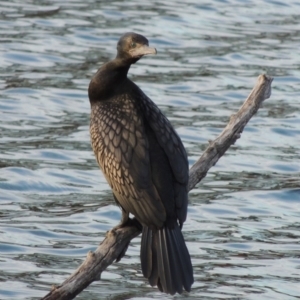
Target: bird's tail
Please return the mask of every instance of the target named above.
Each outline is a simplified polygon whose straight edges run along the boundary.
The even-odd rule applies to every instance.
[[[194,281],[193,274],[193,270],[189,253],[184,240],[180,227],[176,224],[174,228],[171,229],[166,227],[155,231],[145,226],[143,228],[141,247],[141,262],[143,274],[148,279],[151,286],[155,286],[157,285],[160,291],[173,295],[177,292],[177,293],[181,294],[184,289],[189,292]]]

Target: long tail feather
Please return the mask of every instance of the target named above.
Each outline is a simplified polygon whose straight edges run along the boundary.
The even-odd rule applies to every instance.
[[[193,270],[189,253],[185,244],[183,236],[180,227],[176,224],[174,228],[169,228],[165,227],[156,231],[153,231],[147,227],[143,228],[142,242],[141,247],[141,258],[142,270],[145,277],[148,278],[149,282],[152,286],[157,286],[162,291],[169,294],[174,295],[176,292],[180,294],[184,289],[189,292],[194,281],[193,274]]]

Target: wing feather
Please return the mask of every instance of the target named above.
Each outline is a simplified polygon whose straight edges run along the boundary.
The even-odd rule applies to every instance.
[[[99,165],[102,170],[118,201],[125,211],[133,213],[140,222],[150,227],[159,228],[162,226],[166,218],[165,210],[155,187],[152,183],[148,141],[146,136],[142,118],[130,97],[123,96],[123,98],[105,102],[92,109],[90,130],[92,142],[92,146]],[[119,101],[117,106],[114,101]]]
[[[150,99],[140,90],[140,92],[143,96],[141,97],[143,110],[147,123],[153,131],[159,144],[163,149],[169,161],[170,166],[175,180],[173,181],[174,189],[174,193],[177,216],[181,225],[186,220],[188,200],[188,188],[187,190],[189,175],[189,171],[187,155],[184,147],[180,138],[169,121],[161,112],[154,102]]]

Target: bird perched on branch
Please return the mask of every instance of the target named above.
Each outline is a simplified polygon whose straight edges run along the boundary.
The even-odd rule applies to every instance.
[[[189,292],[194,281],[191,260],[181,230],[187,214],[188,196],[188,162],[186,152],[180,139],[169,121],[162,113],[152,100],[147,97],[140,88],[127,77],[130,66],[135,63],[142,57],[149,54],[156,54],[156,49],[149,47],[148,41],[144,36],[131,32],[123,35],[118,42],[116,58],[103,65],[92,78],[88,90],[91,107],[91,117],[90,130],[92,145],[97,161],[113,192],[115,200],[122,210],[122,219],[119,227],[125,226],[130,221],[129,214],[131,212],[142,226],[141,257],[141,262],[143,274],[152,286],[157,286],[162,291],[169,294],[182,293],[183,289]]]

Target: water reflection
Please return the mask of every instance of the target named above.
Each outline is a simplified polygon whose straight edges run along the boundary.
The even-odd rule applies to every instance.
[[[272,97],[251,121],[242,136],[211,171],[199,186],[190,193],[189,217],[184,228],[188,246],[192,256],[196,280],[192,292],[175,298],[216,299],[296,299],[299,295],[299,240],[300,195],[299,184],[300,164],[299,127],[299,69],[298,50],[299,24],[296,12],[300,5],[293,1],[212,1],[206,4],[195,1],[157,1],[153,4],[143,1],[82,2],[75,0],[66,3],[15,1],[0,1],[1,67],[0,82],[0,299],[38,299],[46,294],[52,284],[59,284],[78,266],[89,250],[94,250],[109,229],[119,222],[120,212],[114,205],[108,186],[97,166],[90,146],[87,89],[90,77],[100,65],[115,56],[116,41],[124,31],[136,31],[148,37],[151,44],[158,49],[158,56],[142,59],[130,72],[131,77],[164,111],[176,127],[188,151],[191,165],[198,158],[209,140],[215,137],[222,129],[230,116],[240,106],[252,87],[258,74],[266,72],[275,77]],[[172,299],[149,287],[141,274],[139,259],[140,237],[132,242],[125,258],[119,263],[111,266],[103,273],[101,281],[93,283],[77,299]]]

